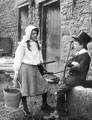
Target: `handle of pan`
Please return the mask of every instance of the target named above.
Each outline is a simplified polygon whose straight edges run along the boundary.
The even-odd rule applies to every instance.
[[[40,63],[43,64],[48,64],[56,62],[55,60],[51,61]]]

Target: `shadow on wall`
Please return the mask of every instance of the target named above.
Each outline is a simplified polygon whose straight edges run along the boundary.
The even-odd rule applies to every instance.
[[[13,43],[11,39],[9,38],[0,37],[0,57],[5,56],[10,56],[12,53],[12,47]]]

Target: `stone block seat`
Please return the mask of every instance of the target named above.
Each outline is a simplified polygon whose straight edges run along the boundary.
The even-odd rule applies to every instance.
[[[68,114],[69,120],[92,120],[92,80],[87,80],[86,84],[84,85],[86,86],[78,86],[74,87],[71,91],[68,92],[67,97],[67,105],[66,103]]]

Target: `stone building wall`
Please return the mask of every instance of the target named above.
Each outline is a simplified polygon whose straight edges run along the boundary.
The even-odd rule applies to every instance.
[[[16,46],[15,44],[17,43],[13,41],[17,41],[17,9],[15,7],[15,0],[0,0],[0,37],[8,37],[12,39],[14,44],[13,45],[13,49],[15,45]],[[14,50],[13,51],[14,53]]]
[[[92,38],[92,27],[91,29],[92,23],[92,7],[91,3],[92,5],[92,0],[65,0],[67,1],[63,0],[63,1],[61,0],[61,6],[60,4],[61,8],[61,59],[62,63],[61,61],[62,64],[65,63],[66,57],[68,53],[67,48],[69,51],[69,44],[70,36],[72,35],[76,35],[82,30],[88,33]],[[92,59],[92,41],[89,45],[88,43],[89,54],[90,53]],[[89,74],[89,78],[87,79],[90,79],[92,75],[92,74],[91,70],[92,71],[91,65],[92,67],[92,62],[91,64]]]
[[[39,18],[40,20],[39,15],[39,11],[38,6],[33,6],[35,7],[31,6],[33,7],[29,6],[29,17],[28,22],[29,24],[33,24],[38,27],[39,27],[40,22]]]
[[[0,37],[8,37],[12,39],[13,41],[13,49],[12,54],[14,55],[16,48],[18,44],[18,5],[19,5],[25,2],[29,2],[29,6],[28,13],[29,14],[28,17],[28,24],[32,23],[33,24],[39,27],[39,14],[37,5],[36,7],[34,6],[32,7],[30,3],[32,2],[29,0],[0,0]]]
[[[67,57],[69,50],[70,44],[69,40],[71,40],[71,35],[77,35],[80,31],[84,31],[88,33],[92,38],[92,26],[91,28],[92,24],[92,0],[60,0],[60,15],[61,21],[60,19],[61,23],[61,40],[60,44],[61,48],[61,66],[64,67],[67,59]],[[38,7],[40,7],[36,5],[36,6],[30,8],[29,17],[30,19],[29,23],[32,23],[38,26],[39,26],[40,22],[39,24],[39,11]],[[91,45],[92,43],[89,43],[88,46],[89,53],[92,58],[92,45]],[[87,79],[90,79],[92,75],[91,70],[92,70],[91,65],[92,67],[92,63],[91,62],[89,74],[89,78]],[[71,53],[72,55],[72,50]],[[38,1],[37,3],[39,3]]]
[[[92,26],[91,28],[92,24],[92,0],[60,0],[60,10],[61,26],[61,44],[60,42],[61,48],[61,63],[62,67],[64,67],[67,57],[69,50],[70,43],[69,40],[71,40],[71,35],[77,35],[80,31],[84,31],[88,33],[92,38]],[[29,23],[32,23],[36,25],[37,26],[39,26],[39,11],[38,7],[40,6],[35,5],[37,6],[31,7],[30,6],[29,16],[30,20],[29,18]],[[91,58],[92,56],[92,45],[91,45],[92,43],[88,44],[88,48]],[[92,64],[92,62],[90,68],[89,77],[92,73],[91,74],[92,67],[91,69]],[[42,0],[45,1],[47,0]],[[37,3],[39,3],[38,1]],[[72,52],[71,53],[72,55]],[[90,80],[90,77],[89,78]]]
[[[61,30],[61,36],[60,40],[61,40],[60,44],[61,48],[61,65],[64,67],[66,60],[69,48],[69,40],[72,38],[69,36],[73,35],[77,35],[78,34],[80,30],[82,30],[86,32],[90,35],[92,36],[92,4],[92,0],[60,0],[60,6]],[[0,0],[0,36],[3,37],[8,37],[12,38],[12,39],[14,43],[14,49],[13,51],[14,53],[17,45],[18,39],[18,22],[17,24],[18,16],[17,7],[15,0]],[[35,0],[35,4],[31,3],[34,0],[25,0],[29,2],[28,17],[28,24],[31,23],[37,26],[38,27],[40,27],[40,19],[39,12],[40,14],[39,3],[45,1],[47,0]],[[91,42],[88,46],[90,55],[92,56],[92,47]],[[90,70],[92,66],[92,64],[91,63]],[[89,74],[92,74],[90,71]]]

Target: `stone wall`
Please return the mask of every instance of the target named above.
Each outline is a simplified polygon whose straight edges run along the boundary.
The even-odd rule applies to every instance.
[[[92,19],[92,14],[91,16],[92,8],[92,0],[60,0],[60,10],[61,26],[61,40],[60,44],[61,48],[61,66],[64,67],[66,62],[67,57],[70,45],[69,39],[70,41],[71,37],[69,36],[73,35],[76,35],[82,30],[86,32],[90,35],[92,36],[92,27],[91,29],[92,21],[91,23]],[[29,23],[35,24],[35,25],[39,27],[40,23],[39,18],[39,4],[35,4],[37,5],[31,7],[30,5],[29,14]],[[88,45],[89,52],[90,54],[92,58],[92,47],[91,43],[89,44]],[[92,67],[91,69],[92,63],[90,67],[89,75],[88,79],[91,79],[92,73],[91,74]],[[37,2],[37,3],[41,3],[39,2],[41,1]],[[44,1],[46,0],[42,0]],[[72,55],[72,52],[71,53]]]
[[[70,36],[72,35],[76,35],[82,30],[86,32],[90,35],[92,36],[92,27],[91,29],[92,21],[91,23],[92,19],[91,21],[92,17],[92,12],[91,14],[92,8],[92,1],[90,0],[68,0],[64,1],[66,0],[61,0],[61,6],[60,4],[61,8],[61,59],[62,63],[61,61],[62,64],[65,63],[66,57],[68,53],[67,49],[69,49],[69,44]],[[89,52],[90,54],[92,58],[92,47],[91,43],[89,44],[88,45]],[[92,74],[90,71],[89,74],[89,79],[91,79]],[[92,69],[91,66],[90,69]],[[92,67],[92,64],[91,65]]]
[[[0,3],[0,37],[8,37],[12,39],[14,44],[13,45],[13,46],[17,46],[15,44],[17,43],[13,41],[17,41],[17,9],[13,6],[15,6],[15,0],[1,0]]]
[[[40,21],[39,23],[40,20],[39,15],[39,11],[38,6],[31,6],[33,7],[29,6],[29,17],[28,21],[29,19],[28,23],[31,24],[33,24],[38,27],[39,27]]]
[[[39,27],[39,16],[38,7],[36,6],[31,6],[31,2],[30,2],[27,0],[0,0],[0,37],[10,37],[13,41],[13,49],[12,54],[14,55],[16,48],[18,44],[18,5],[28,1],[28,2],[29,2],[28,20],[28,24],[32,23],[33,24]]]
[[[82,30],[86,32],[90,35],[92,36],[92,4],[92,0],[60,0],[60,6],[61,30],[61,36],[60,40],[61,40],[60,44],[61,48],[61,64],[63,68],[64,66],[66,61],[66,57],[68,53],[69,47],[70,46],[69,44],[70,42],[68,41],[72,38],[69,37],[72,35],[76,35],[78,34],[80,30]],[[9,37],[12,39],[14,43],[13,51],[14,53],[17,45],[18,39],[18,22],[17,24],[18,18],[17,5],[14,5],[17,3],[16,0],[0,0],[0,37]],[[38,27],[40,27],[40,14],[39,3],[47,0],[38,0],[34,1],[37,3],[33,4],[30,0],[28,0],[29,3],[28,19],[28,23],[31,23],[37,26]],[[92,47],[91,42],[88,46],[90,55],[92,56]],[[92,70],[92,65],[91,63],[90,69]],[[92,74],[91,72],[89,72],[90,76]]]

